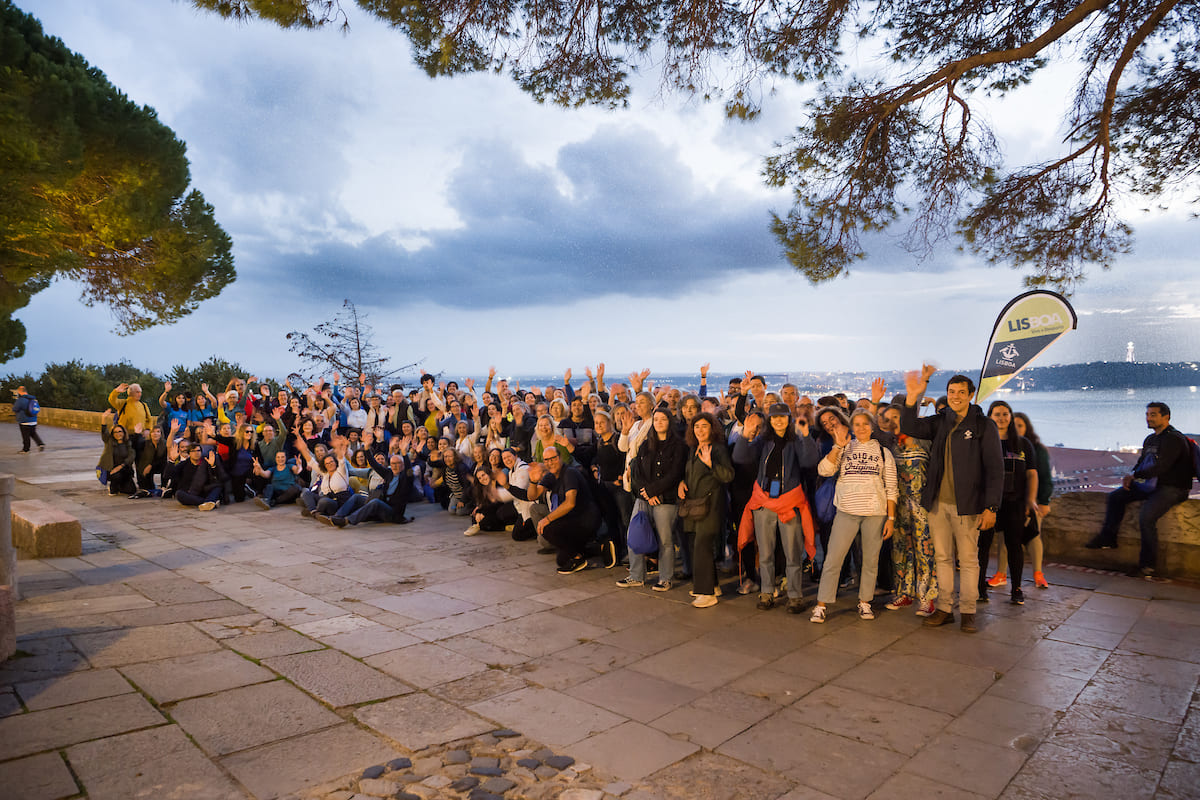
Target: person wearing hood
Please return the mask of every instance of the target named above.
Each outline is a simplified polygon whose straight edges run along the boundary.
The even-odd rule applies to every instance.
[[[980,530],[993,528],[1002,498],[1004,483],[1004,457],[997,427],[972,400],[976,389],[973,381],[965,375],[955,375],[947,381],[947,406],[933,416],[918,417],[921,399],[936,368],[924,364],[922,370],[906,373],[906,400],[901,412],[901,433],[931,441],[926,483],[922,496],[922,505],[928,512],[928,522],[933,542],[939,591],[935,612],[924,619],[924,625],[934,627],[952,623],[956,554],[959,566],[961,631],[974,634],[979,572],[978,543]]]
[[[760,589],[758,608],[766,611],[774,606],[775,545],[777,537],[781,540],[785,557],[785,574],[789,613],[801,613],[803,609],[801,582],[804,553],[815,554],[813,521],[802,483],[804,471],[815,466],[819,458],[817,444],[809,434],[807,418],[793,422],[790,410],[785,404],[777,403],[769,407],[767,428],[752,441],[748,441],[739,434],[734,437],[732,460],[736,463],[757,463],[758,469],[750,500],[745,507],[739,531],[739,548],[749,537],[751,523],[759,555]]]

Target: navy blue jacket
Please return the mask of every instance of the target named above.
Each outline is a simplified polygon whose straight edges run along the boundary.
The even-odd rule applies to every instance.
[[[1004,459],[998,431],[995,424],[978,405],[971,403],[950,444],[956,502],[958,515],[976,515],[989,508],[998,508],[1002,501],[1004,481]],[[917,406],[901,406],[901,431],[907,435],[931,441],[927,479],[921,501],[925,510],[931,510],[940,490],[945,468],[946,440],[958,419],[956,413],[947,406],[940,414],[919,418]]]
[[[811,436],[796,436],[785,443],[782,458],[782,480],[781,493],[787,493],[803,483],[807,469],[814,467],[820,459],[818,446]],[[769,429],[750,442],[740,435],[734,437],[732,461],[742,464],[758,462],[757,483],[765,491],[770,488],[765,474],[768,460],[774,448],[773,431]]]

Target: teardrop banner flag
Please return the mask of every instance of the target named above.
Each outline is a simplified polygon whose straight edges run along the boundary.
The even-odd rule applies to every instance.
[[[1077,327],[1077,317],[1073,308],[1063,296],[1046,290],[1035,290],[1020,295],[1008,303],[998,317],[988,345],[984,364],[981,371],[976,402],[981,404],[985,398],[1000,388],[1030,363],[1055,341],[1067,332]]]

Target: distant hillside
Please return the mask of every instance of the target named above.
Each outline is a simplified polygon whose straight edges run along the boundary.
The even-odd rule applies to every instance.
[[[1032,367],[1018,374],[1008,385],[1015,389],[1035,391],[1057,391],[1082,389],[1125,389],[1200,385],[1200,362],[1153,363],[1091,362],[1092,363]],[[887,383],[887,397],[904,390],[904,373],[900,371],[870,372],[800,372],[788,372],[790,380],[810,391],[827,389],[831,391],[843,390],[849,393],[868,394],[873,378],[883,377]],[[978,381],[978,367],[973,369],[939,370],[931,380],[931,394],[944,388],[946,382],[953,374],[962,373]]]

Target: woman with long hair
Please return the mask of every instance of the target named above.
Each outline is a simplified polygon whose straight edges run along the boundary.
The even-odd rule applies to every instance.
[[[689,419],[687,433],[689,452],[683,479],[678,488],[679,499],[705,503],[706,513],[702,516],[685,518],[683,522],[684,537],[691,541],[693,572],[693,607],[706,608],[717,604],[719,595],[715,562],[715,546],[724,521],[725,487],[733,478],[734,468],[722,438],[722,428],[713,416],[707,413],[695,413]],[[683,402],[685,407],[689,401],[686,397]]]
[[[631,481],[635,498],[634,515],[640,510],[648,512],[659,543],[658,555],[659,579],[652,588],[656,591],[667,591],[671,589],[674,572],[674,553],[673,530],[677,509],[678,487],[683,478],[687,460],[687,445],[677,433],[672,416],[665,408],[657,408],[651,414],[651,430],[642,443],[632,464]],[[619,587],[643,586],[646,575],[646,556],[632,551],[629,556],[630,574],[616,583]]]
[[[137,453],[124,426],[117,424],[110,426],[115,415],[110,408],[103,415],[100,434],[104,447],[98,466],[102,470],[107,474],[107,486],[109,495],[123,494],[128,495],[137,491],[134,472]]]
[[[832,524],[829,549],[818,590],[818,601],[809,620],[814,623],[825,623],[827,605],[835,601],[842,564],[855,538],[861,533],[863,558],[859,586],[858,616],[864,620],[874,619],[871,603],[875,593],[879,554],[883,541],[892,536],[898,493],[895,463],[891,453],[875,436],[873,413],[860,408],[851,414],[850,422],[853,438],[839,428],[834,435],[834,447],[818,465],[818,473],[826,478],[838,474],[835,497],[836,514]]]
[[[1013,412],[1013,424],[1018,435],[1028,439],[1036,451],[1038,480],[1037,495],[1037,503],[1039,522],[1050,513],[1050,502],[1053,491],[1053,474],[1048,450],[1037,434],[1028,415],[1023,412]],[[1035,586],[1040,589],[1046,589],[1050,587],[1043,571],[1044,547],[1041,532],[1025,545],[1033,568],[1033,578]],[[997,545],[997,571],[988,581],[989,587],[997,588],[1007,585],[1008,581],[1005,565],[1007,561],[1007,548],[1002,538]]]
[[[474,473],[473,498],[476,504],[471,513],[473,523],[463,534],[471,537],[482,531],[503,531],[508,525],[517,523],[520,517],[513,504],[514,497],[507,489],[497,483],[491,470],[484,466],[478,466]]]
[[[1007,552],[1007,559],[1011,586],[1010,603],[1023,606],[1025,598],[1020,586],[1024,566],[1023,537],[1027,521],[1038,514],[1037,497],[1038,487],[1037,454],[1029,440],[1017,433],[1011,408],[1005,401],[994,401],[989,405],[988,415],[996,425],[999,432],[1004,460],[1004,489],[994,528],[980,531],[979,542],[979,601],[986,601],[988,584],[985,576],[992,542],[996,531],[1001,531]]]

